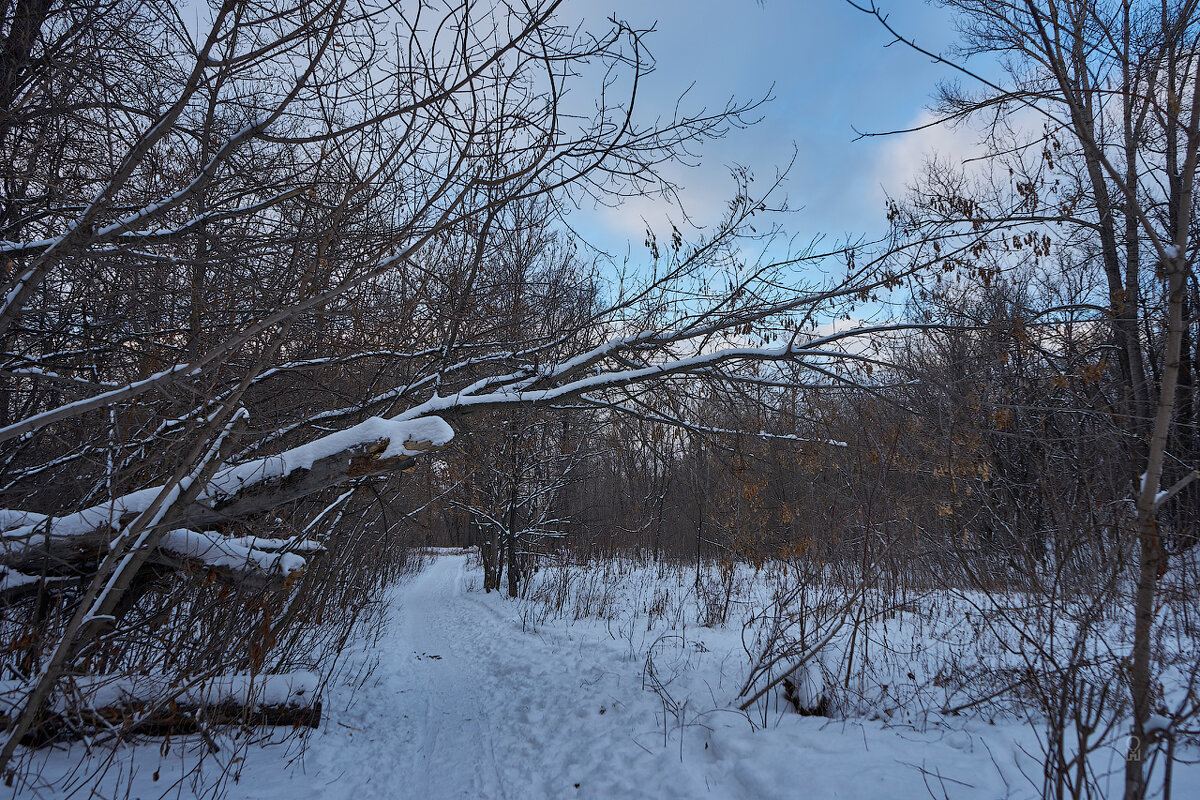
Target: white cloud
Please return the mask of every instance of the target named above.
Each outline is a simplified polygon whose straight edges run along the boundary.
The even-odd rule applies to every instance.
[[[613,234],[621,237],[640,240],[644,236],[647,225],[659,236],[669,235],[672,222],[687,237],[698,227],[710,226],[720,220],[734,191],[734,186],[727,175],[723,181],[716,181],[698,168],[685,176],[679,195],[680,204],[658,195],[643,195],[625,198],[616,206],[601,208],[598,212],[600,222]]]
[[[872,174],[871,183],[875,201],[883,201],[886,196],[896,196],[913,183],[924,167],[933,157],[959,166],[982,153],[979,131],[967,125],[932,124],[938,119],[931,111],[924,110],[908,125],[912,131],[889,137],[877,157]]]
[[[881,201],[886,195],[896,196],[913,183],[926,164],[933,159],[956,166],[966,166],[968,173],[981,174],[987,169],[987,162],[977,159],[987,151],[984,145],[985,133],[980,126],[973,124],[936,124],[938,116],[924,109],[909,125],[911,132],[890,136],[876,158],[872,176],[874,199]],[[1040,135],[1044,118],[1036,111],[1026,108],[1007,113],[1003,120],[1005,134],[1024,140]]]

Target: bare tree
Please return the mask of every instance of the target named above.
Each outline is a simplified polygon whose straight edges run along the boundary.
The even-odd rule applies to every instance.
[[[1131,531],[1139,554],[1131,607],[1135,623],[1129,677],[1134,736],[1145,742],[1154,697],[1151,634],[1157,585],[1168,566],[1162,545],[1161,510],[1189,482],[1196,456],[1191,430],[1172,423],[1179,412],[1193,408],[1191,379],[1194,341],[1194,232],[1198,218],[1194,184],[1200,141],[1200,92],[1197,6],[1191,2],[983,2],[946,0],[963,34],[961,47],[949,56],[927,52],[895,30],[876,4],[854,4],[905,43],[944,64],[973,88],[947,83],[935,103],[943,121],[984,120],[986,160],[978,171],[938,169],[915,188],[909,201],[892,206],[892,218],[910,246],[936,249],[948,267],[986,277],[1022,263],[1091,280],[1082,299],[1110,333],[1111,368],[1122,386],[1113,411],[1119,414],[1137,520]],[[970,68],[969,56],[1000,55],[1005,77],[992,81]],[[1127,763],[1126,797],[1144,797],[1147,790],[1141,761]],[[1164,477],[1182,471],[1182,480],[1164,494],[1160,489]],[[1190,397],[1180,404],[1181,385]]]

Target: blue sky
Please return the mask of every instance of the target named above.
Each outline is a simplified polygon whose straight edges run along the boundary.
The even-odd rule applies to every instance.
[[[951,76],[945,68],[900,45],[886,47],[890,37],[877,22],[838,0],[589,0],[578,0],[571,11],[598,23],[613,14],[637,27],[658,26],[648,40],[658,65],[640,97],[643,118],[653,117],[658,104],[668,111],[679,94],[695,83],[688,96],[694,105],[720,106],[727,98],[752,99],[770,90],[775,99],[763,108],[763,122],[705,147],[700,168],[672,171],[684,188],[683,199],[690,213],[700,222],[714,219],[733,189],[727,167],[735,163],[750,167],[761,180],[770,178],[798,152],[786,188],[790,207],[804,209],[787,219],[787,227],[805,240],[822,233],[835,240],[847,234],[880,232],[884,223],[882,185],[896,191],[920,165],[922,154],[932,148],[944,152],[960,147],[962,136],[944,132],[855,141],[854,129],[881,131],[907,127],[920,118],[937,81]],[[616,210],[585,210],[572,216],[572,225],[613,253],[632,239],[632,255],[638,257],[645,217],[658,227],[666,210],[639,199]],[[919,0],[878,0],[893,23],[936,52],[954,41],[953,20],[947,11]]]

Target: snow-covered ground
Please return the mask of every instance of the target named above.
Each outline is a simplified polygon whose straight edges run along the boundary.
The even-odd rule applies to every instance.
[[[712,628],[695,625],[672,600],[631,594],[594,617],[547,613],[546,600],[517,602],[478,590],[481,580],[465,554],[444,553],[391,591],[391,618],[379,639],[348,655],[350,662],[375,666],[361,686],[335,685],[326,696],[323,726],[303,743],[240,749],[227,740],[214,756],[197,740],[122,749],[102,777],[88,777],[106,752],[85,753],[82,746],[41,753],[47,779],[78,769],[71,786],[103,796],[191,797],[196,784],[179,776],[204,753],[202,773],[210,783],[223,771],[228,797],[261,800],[409,798],[894,798],[1020,798],[1040,795],[1040,751],[1035,726],[1017,718],[947,717],[915,724],[884,719],[847,721],[797,715],[773,701],[750,716],[730,709],[748,668],[740,624]],[[1200,769],[1176,767],[1175,797],[1200,797]],[[1111,771],[1117,788],[1124,752],[1093,755],[1098,771]],[[61,790],[23,789],[20,797],[63,797]]]

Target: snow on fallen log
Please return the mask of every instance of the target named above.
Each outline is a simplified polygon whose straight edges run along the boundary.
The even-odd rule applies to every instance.
[[[375,418],[280,453],[219,469],[198,499],[172,521],[177,528],[197,531],[293,501],[354,478],[367,477],[407,468],[419,454],[442,447],[454,437],[451,427],[438,416],[427,416],[403,420]],[[38,573],[103,557],[113,533],[152,504],[162,487],[149,487],[71,514],[53,517],[15,510],[0,511],[0,528],[12,524],[0,534],[0,565],[25,573]],[[265,549],[260,545],[246,545],[254,549]]]
[[[42,585],[60,583],[71,583],[78,579],[71,577],[62,577],[29,575],[0,565],[0,603],[10,603],[27,596],[36,594]]]
[[[30,747],[68,739],[78,739],[101,731],[126,735],[160,735],[195,732],[203,726],[233,725],[319,727],[321,716],[318,676],[308,672],[265,675],[236,674],[212,677],[183,687],[174,686],[163,676],[85,676],[64,680],[50,700],[40,721],[22,741]],[[0,681],[0,725],[6,725],[18,713],[29,686],[23,682]]]
[[[0,566],[0,602],[12,602],[28,595],[35,594],[44,580],[57,580],[53,578],[44,579],[39,576],[31,576],[18,571]]]
[[[47,515],[27,511],[7,509],[0,509],[0,531],[4,531],[15,528],[35,525],[48,519]]]

